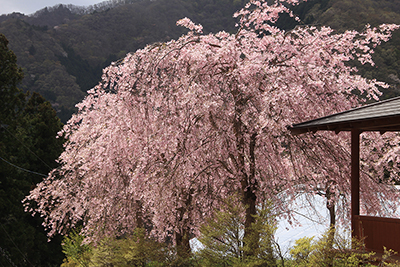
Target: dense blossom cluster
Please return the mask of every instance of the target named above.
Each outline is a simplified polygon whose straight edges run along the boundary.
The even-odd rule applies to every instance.
[[[290,199],[300,192],[330,192],[329,202],[349,198],[349,148],[349,136],[345,134],[317,133],[294,137],[287,129],[288,125],[349,109],[361,104],[358,95],[376,99],[380,94],[376,86],[386,86],[379,82],[362,78],[347,62],[354,60],[372,64],[371,54],[374,47],[382,41],[386,41],[397,26],[384,24],[379,28],[366,27],[365,32],[348,31],[336,34],[329,27],[299,27],[287,32],[272,26],[281,12],[291,12],[284,4],[295,4],[299,1],[287,0],[268,5],[266,1],[252,1],[235,15],[240,18],[237,34],[221,33],[201,35],[202,27],[185,18],[178,23],[187,27],[191,31],[177,40],[148,46],[131,54],[105,69],[102,81],[78,106],[79,110],[65,126],[62,133],[67,139],[64,152],[60,157],[61,168],[55,170],[30,193],[25,202],[35,202],[31,211],[41,213],[51,234],[62,232],[81,221],[85,222],[83,232],[91,241],[107,236],[120,235],[151,219],[153,234],[162,237],[166,234],[173,234],[178,243],[188,233],[196,234],[199,226],[228,195],[238,194],[246,207],[246,223],[250,223],[257,205],[267,200],[274,204],[276,211],[290,216]],[[395,200],[399,195],[390,185],[380,184],[382,176],[374,166],[385,168],[388,158],[382,158],[385,139],[374,135],[363,135],[362,162],[364,168],[361,176],[362,212],[379,213],[382,203],[379,199]],[[338,211],[346,217],[348,207]],[[372,156],[369,152],[371,147],[377,148]],[[391,135],[392,145],[396,145],[395,136]]]

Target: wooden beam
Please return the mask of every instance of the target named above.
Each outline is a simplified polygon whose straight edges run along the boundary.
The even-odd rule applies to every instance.
[[[354,224],[356,224],[354,216],[360,215],[360,183],[359,179],[360,173],[360,129],[352,129],[351,134],[351,221],[352,237],[359,237],[356,231],[357,226]]]
[[[392,116],[369,119],[363,119],[343,121],[335,122],[336,121],[328,122],[323,122],[313,121],[296,124],[287,128],[295,135],[304,133],[308,132],[327,131],[334,131],[337,133],[343,131],[351,131],[354,129],[361,129],[364,131],[400,131],[400,115],[396,116]]]

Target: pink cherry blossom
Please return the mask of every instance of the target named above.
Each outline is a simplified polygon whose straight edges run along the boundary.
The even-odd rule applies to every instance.
[[[313,133],[294,137],[287,129],[288,125],[346,110],[358,106],[362,102],[353,91],[377,99],[380,94],[378,87],[385,84],[361,77],[347,62],[356,59],[365,64],[372,64],[371,54],[376,44],[387,40],[398,26],[390,25],[372,29],[368,27],[365,32],[348,31],[336,34],[328,27],[299,27],[287,32],[272,26],[281,12],[291,12],[285,4],[298,4],[293,0],[285,0],[269,5],[264,1],[253,1],[234,15],[241,18],[237,34],[223,32],[205,35],[201,33],[202,28],[186,18],[177,22],[191,31],[177,40],[145,47],[106,68],[101,82],[77,106],[79,110],[68,122],[61,133],[67,138],[64,153],[59,157],[60,168],[54,170],[25,199],[27,210],[43,215],[50,237],[58,232],[63,233],[81,221],[85,222],[83,232],[89,241],[95,241],[107,236],[119,236],[150,221],[153,226],[152,234],[160,238],[172,236],[179,245],[188,246],[188,234],[197,234],[200,225],[221,203],[227,196],[238,193],[246,207],[246,235],[254,218],[256,206],[267,201],[274,203],[274,210],[291,220],[290,203],[301,192],[322,193],[329,186],[331,194],[329,201],[349,200],[350,154],[349,136],[343,133]],[[382,174],[390,162],[399,162],[398,150],[388,154],[398,143],[398,136],[394,134],[382,137],[376,134],[364,134],[363,138],[361,187],[362,207],[366,214],[379,214],[382,210],[382,197],[393,202],[400,196],[393,188],[390,179],[382,183]],[[344,218],[348,218],[348,205],[341,205],[337,212]]]

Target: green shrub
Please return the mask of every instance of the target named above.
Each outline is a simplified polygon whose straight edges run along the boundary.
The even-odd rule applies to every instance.
[[[304,237],[295,241],[295,243],[294,247],[290,250],[290,254],[294,262],[299,266],[307,266],[311,254],[314,248],[314,246],[312,243],[314,237]]]
[[[209,219],[201,226],[200,231],[201,235],[198,239],[204,247],[196,254],[201,266],[220,267],[232,266],[239,267],[276,266],[276,263],[273,251],[273,235],[276,229],[276,225],[275,218],[272,214],[268,204],[266,208],[260,208],[257,215],[255,217],[255,221],[252,225],[252,234],[249,238],[258,238],[259,244],[257,251],[253,251],[253,257],[245,256],[249,249],[246,245],[247,243],[244,237],[244,226],[245,218],[244,214],[245,208],[233,197],[226,200],[224,206],[220,211],[216,211],[213,217]]]
[[[366,251],[363,245],[362,241],[352,240],[344,238],[338,234],[332,235],[332,230],[326,232],[320,239],[315,241],[313,237],[306,237],[296,240],[295,245],[290,249],[291,261],[286,265],[302,267],[323,266],[346,267],[359,266],[373,266],[374,257],[375,253],[373,252]]]
[[[111,239],[104,239],[97,247],[93,249],[93,253],[91,259],[91,266],[118,266],[122,267],[135,266],[145,267],[150,266],[154,267],[159,266],[165,266],[163,262],[166,262],[168,252],[167,247],[163,244],[151,239],[146,235],[146,231],[143,229],[137,229],[129,238]]]
[[[155,267],[168,266],[169,258],[169,252],[167,246],[148,237],[145,230],[138,227],[131,236],[120,238],[107,238],[103,240],[95,246],[82,244],[84,237],[77,231],[73,230],[69,235],[64,238],[63,247],[63,251],[66,257],[61,267],[68,267],[115,266],[122,267],[127,266],[150,267]]]
[[[65,236],[62,243],[62,250],[66,257],[61,267],[85,267],[89,266],[91,254],[91,246],[83,244],[84,236],[79,234],[79,229],[71,231],[69,235]]]

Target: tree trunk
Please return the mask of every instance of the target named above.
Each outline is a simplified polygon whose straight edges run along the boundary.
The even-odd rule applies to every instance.
[[[188,212],[187,208],[182,207],[178,209],[179,219],[182,223],[181,225],[182,225],[179,232],[175,231],[176,244],[177,254],[178,259],[183,261],[189,258],[190,258],[191,254],[190,242],[190,236],[191,232],[189,226],[188,228],[189,223],[188,219],[183,219],[186,212]],[[194,193],[194,189],[190,189],[187,193],[183,190],[182,189],[181,196],[186,199],[185,203],[186,207],[190,207],[190,206],[192,202],[192,194]]]
[[[328,234],[330,247],[332,248],[335,235],[336,225],[335,205],[334,203],[330,203],[330,205],[328,200],[327,206],[328,212],[329,210],[330,219],[329,232]]]
[[[255,217],[253,217],[257,214],[256,205],[256,197],[250,188],[244,192],[244,197],[243,202],[246,208],[245,210],[246,214],[245,218],[244,243],[245,246],[244,257],[255,256],[259,248],[259,233],[254,229],[253,225],[255,222]]]
[[[189,231],[185,228],[183,230],[182,228],[182,233],[176,232],[175,233],[176,243],[177,255],[179,259],[187,259],[190,257],[191,253],[190,242],[189,243],[190,237]]]
[[[330,218],[330,223],[328,232],[327,249],[329,250],[328,257],[328,267],[333,266],[334,256],[333,258],[334,252],[333,253],[334,245],[334,241],[336,228],[336,226],[335,205],[333,201],[329,201],[331,196],[329,188],[328,187],[327,194],[327,208],[329,212]]]
[[[327,204],[326,205],[329,212],[330,219],[329,230],[329,235],[332,236],[332,242],[335,234],[336,221],[335,206],[335,204],[334,199],[331,199],[335,196],[332,194],[330,185],[331,187],[332,182],[327,186],[326,193]]]
[[[135,204],[136,214],[136,220],[137,228],[145,228],[143,214],[142,210],[143,208],[142,202],[140,200],[136,200]]]
[[[255,221],[255,215],[257,215],[256,202],[257,198],[256,193],[257,187],[257,183],[255,175],[256,164],[255,155],[255,150],[257,138],[257,133],[253,132],[250,137],[249,141],[246,140],[245,135],[249,133],[248,130],[241,119],[246,103],[249,100],[243,97],[239,90],[233,90],[232,94],[235,100],[235,116],[233,120],[233,126],[236,142],[237,157],[236,162],[238,178],[241,184],[242,202],[245,206],[244,247],[243,256],[245,258],[257,255],[259,250],[259,233],[254,229],[253,225]],[[246,164],[249,164],[249,171],[246,170]]]
[[[335,229],[336,223],[335,206],[335,204],[333,203],[329,204],[331,205],[327,204],[328,212],[329,210],[330,220],[330,229]]]
[[[257,134],[255,132],[250,139],[249,149],[250,171],[250,175],[243,175],[242,179],[243,201],[245,208],[246,214],[245,221],[245,225],[244,240],[245,246],[244,257],[256,256],[259,250],[259,234],[256,228],[255,230],[253,226],[255,222],[255,215],[257,215],[256,203],[257,197],[255,191],[257,188],[257,184],[255,178],[255,156],[254,151],[256,143]]]

